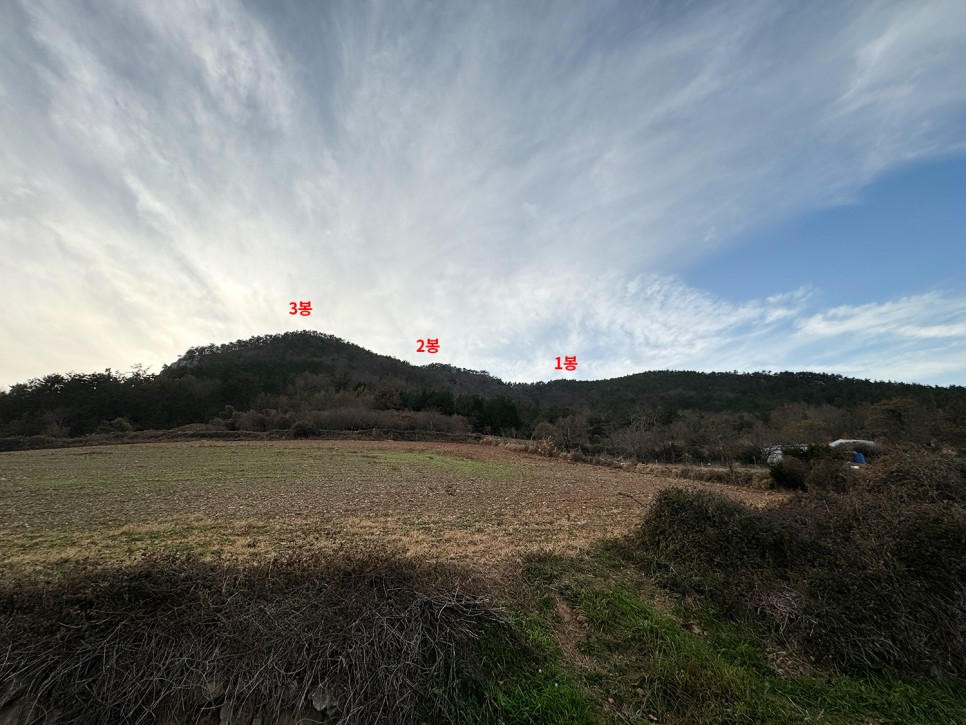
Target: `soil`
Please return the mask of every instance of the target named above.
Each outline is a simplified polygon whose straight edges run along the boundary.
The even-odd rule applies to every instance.
[[[0,509],[0,573],[88,557],[109,561],[133,558],[143,551],[170,548],[245,558],[266,556],[293,549],[328,549],[349,544],[380,543],[425,556],[487,567],[511,561],[536,550],[570,554],[602,537],[620,535],[635,527],[660,491],[669,487],[717,492],[758,508],[780,501],[786,494],[671,477],[663,466],[658,476],[641,466],[619,469],[538,456],[483,443],[312,440],[290,441],[160,443],[0,454],[1,492],[8,505]]]

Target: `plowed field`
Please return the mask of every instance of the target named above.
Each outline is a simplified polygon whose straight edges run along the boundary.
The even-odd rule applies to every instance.
[[[640,521],[645,508],[662,488],[673,486],[717,491],[757,506],[778,499],[778,494],[655,476],[639,470],[620,470],[527,455],[492,445],[358,441],[165,443],[0,453],[0,576],[89,557],[104,562],[130,559],[145,551],[173,550],[256,558],[295,549],[329,549],[348,543],[376,541],[412,552],[484,566],[501,563],[533,550],[572,552],[598,538],[626,532]]]

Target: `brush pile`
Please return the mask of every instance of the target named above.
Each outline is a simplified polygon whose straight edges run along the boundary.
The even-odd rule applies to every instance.
[[[171,555],[146,557],[136,563],[113,569],[82,568],[70,571],[51,583],[21,581],[0,589],[0,722],[75,723],[138,722],[291,723],[309,714],[312,722],[355,723],[445,721],[446,702],[431,693],[445,693],[461,648],[502,617],[469,574],[452,567],[430,564],[378,550],[358,550],[326,557],[298,556],[242,567],[223,561]]]

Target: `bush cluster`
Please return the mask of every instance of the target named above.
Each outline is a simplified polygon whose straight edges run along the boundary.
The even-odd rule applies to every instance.
[[[806,478],[808,474],[808,465],[802,460],[795,457],[786,457],[777,463],[770,466],[770,472],[775,488],[790,490],[806,490]]]
[[[711,494],[672,490],[662,493],[641,527],[624,543],[630,557],[669,588],[699,597],[718,612],[734,619],[765,623],[777,640],[821,662],[848,671],[897,671],[909,673],[966,676],[966,487],[961,466],[953,460],[923,451],[904,449],[884,457],[868,470],[852,472],[846,465],[823,462],[808,473],[808,490],[794,493],[781,506],[759,511]]]
[[[849,489],[851,469],[846,465],[848,451],[841,449],[834,449],[824,445],[810,445],[803,449],[790,448],[786,450],[781,461],[769,466],[769,470],[773,488],[779,489],[804,491],[811,487],[841,491]]]
[[[471,428],[467,420],[461,416],[455,415],[450,416],[433,411],[422,411],[418,412],[387,410],[375,410],[363,408],[342,408],[323,411],[316,411],[300,419],[291,427],[291,437],[296,438],[308,438],[320,435],[324,431],[359,431],[376,429],[390,431],[428,431],[449,434],[468,434]]]

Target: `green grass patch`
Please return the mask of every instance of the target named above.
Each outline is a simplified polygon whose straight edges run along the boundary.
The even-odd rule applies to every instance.
[[[585,724],[598,723],[585,693],[578,687],[561,663],[552,638],[541,624],[532,619],[512,615],[508,627],[491,627],[473,643],[471,650],[456,664],[455,687],[450,683],[446,713],[455,723],[514,723],[540,725],[557,725],[561,723]]]
[[[752,631],[719,620],[704,611],[695,611],[670,602],[655,603],[653,584],[615,559],[612,552],[595,551],[581,558],[541,557],[530,562],[524,574],[531,587],[528,610],[551,626],[562,627],[552,597],[561,597],[583,620],[578,652],[582,663],[567,665],[595,705],[600,721],[683,723],[884,723],[914,723],[963,722],[966,711],[966,687],[961,683],[912,677],[884,676],[851,677],[813,668],[810,675],[785,676],[774,670],[764,646]]]

